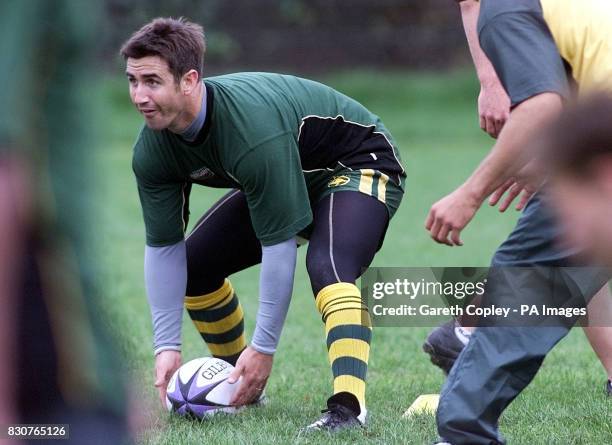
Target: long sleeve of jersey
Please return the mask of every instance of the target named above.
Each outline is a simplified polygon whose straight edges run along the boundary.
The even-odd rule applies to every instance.
[[[275,245],[262,247],[262,262],[260,276],[260,288],[259,307],[256,322],[256,326],[251,345],[256,350],[261,353],[272,354],[276,351],[289,306],[293,289],[294,275],[296,265],[297,249],[296,239],[293,238]]]
[[[181,350],[181,336],[183,303],[186,290],[187,278],[186,251],[185,241],[180,242],[169,246],[159,247],[146,246],[144,265],[145,284],[152,317],[154,348],[155,354],[165,350]]]

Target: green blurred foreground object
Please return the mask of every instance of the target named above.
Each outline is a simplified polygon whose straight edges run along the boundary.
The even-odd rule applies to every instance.
[[[90,199],[93,194],[95,155],[92,133],[96,104],[89,102],[84,92],[94,84],[91,57],[96,29],[84,17],[101,19],[96,8],[84,2],[54,1],[4,1],[0,6],[0,60],[7,66],[0,71],[0,181],[11,188],[12,194],[2,194],[3,228],[14,234],[11,248],[0,247],[0,265],[11,268],[13,281],[9,289],[0,290],[2,307],[14,329],[4,347],[13,353],[8,357],[2,350],[4,374],[12,383],[2,401],[7,418],[0,419],[0,423],[67,424],[67,443],[110,444],[128,443],[124,388],[117,358],[103,329],[99,303],[105,292],[97,286],[97,256],[92,249],[94,209]]]

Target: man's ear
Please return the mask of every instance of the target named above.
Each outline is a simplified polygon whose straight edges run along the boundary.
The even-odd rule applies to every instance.
[[[199,82],[199,75],[197,71],[192,69],[186,73],[182,76],[180,84],[181,92],[185,95],[191,95],[195,90]]]

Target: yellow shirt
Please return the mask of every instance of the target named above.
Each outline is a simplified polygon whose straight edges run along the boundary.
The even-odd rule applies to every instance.
[[[543,10],[545,20],[551,31],[560,54],[571,65],[573,75],[579,85],[580,91],[590,90],[597,87],[601,88],[612,89],[612,0],[540,0]]]
[[[539,0],[543,10],[544,18],[553,36],[560,54],[571,66],[573,76],[578,83],[581,92],[599,88],[612,89],[612,0]]]

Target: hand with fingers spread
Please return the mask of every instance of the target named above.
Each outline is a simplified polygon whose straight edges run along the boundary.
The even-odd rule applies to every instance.
[[[505,212],[510,206],[517,196],[521,195],[520,199],[515,207],[516,211],[522,211],[528,202],[537,190],[532,188],[529,184],[524,184],[513,179],[510,179],[496,190],[489,198],[489,205],[495,206],[499,203],[499,207],[498,208],[500,212]],[[500,201],[506,192],[507,193],[503,201]]]
[[[465,187],[460,187],[434,204],[431,208],[427,218],[425,227],[429,231],[432,238],[436,242],[450,246],[461,246],[463,243],[460,238],[460,233],[467,225],[471,220],[479,208],[481,203],[470,194]]]
[[[496,140],[499,135],[510,114],[510,98],[497,78],[495,78],[495,81],[481,84],[481,89],[478,100],[478,111],[480,119],[480,128]]]
[[[264,389],[271,371],[273,362],[273,355],[261,353],[249,346],[241,354],[237,362],[234,370],[228,379],[228,383],[235,383],[242,377],[240,381],[239,386],[230,403],[235,406],[242,406],[253,402],[260,396]]]
[[[539,167],[534,160],[520,170],[516,176],[509,179],[496,190],[489,198],[489,205],[494,206],[499,205],[499,211],[503,212],[508,209],[514,200],[520,195],[519,201],[515,207],[516,211],[522,211],[530,199],[539,189],[543,182],[543,176]],[[506,194],[503,201],[500,199]]]
[[[164,408],[166,407],[166,394],[169,381],[174,373],[181,365],[181,354],[179,351],[171,350],[166,350],[157,354],[155,360],[155,370],[156,376],[154,384],[158,391],[161,402]]]

